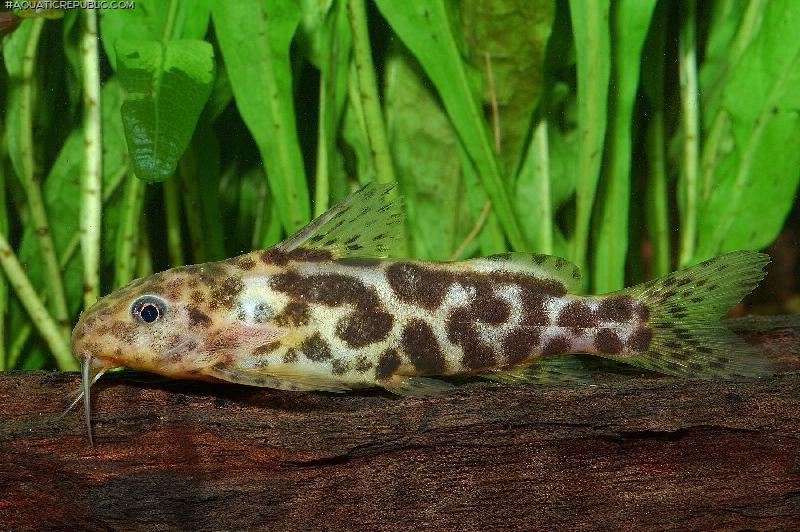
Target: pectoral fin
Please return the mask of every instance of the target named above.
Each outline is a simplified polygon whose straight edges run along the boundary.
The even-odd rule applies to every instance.
[[[322,391],[340,393],[350,390],[349,387],[333,378],[322,375],[314,375],[304,374],[296,370],[285,369],[280,366],[261,368],[248,368],[244,369],[233,366],[218,364],[203,370],[208,375],[229,382],[253,386],[296,391]]]

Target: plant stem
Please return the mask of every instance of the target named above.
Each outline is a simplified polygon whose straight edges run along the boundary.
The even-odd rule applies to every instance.
[[[80,233],[84,270],[84,308],[89,308],[99,297],[99,269],[102,220],[102,148],[100,100],[101,96],[98,61],[97,15],[95,9],[84,10],[84,29],[82,37],[81,52],[83,69],[84,151],[80,214]]]
[[[59,325],[52,318],[31,284],[22,267],[3,234],[0,232],[0,264],[3,268],[18,298],[25,308],[34,324],[45,341],[54,357],[59,368],[63,371],[77,370],[78,366],[72,354],[68,341],[64,336]]]
[[[132,279],[134,271],[139,234],[139,221],[144,195],[144,183],[130,171],[127,178],[121,223],[118,230],[116,250],[114,289],[121,287]]]
[[[26,47],[22,69],[22,78],[18,89],[20,93],[18,115],[20,119],[22,170],[19,177],[26,194],[30,212],[45,268],[47,282],[53,305],[53,311],[60,333],[65,340],[69,337],[69,314],[67,308],[62,278],[60,271],[46,211],[44,205],[38,176],[35,167],[32,126],[34,70],[38,43],[45,19],[32,19],[32,30]]]
[[[539,211],[536,215],[540,221],[538,225],[539,233],[537,240],[538,247],[537,251],[544,254],[553,254],[553,215],[551,202],[549,149],[548,124],[546,119],[542,119],[535,129],[531,146],[534,156],[533,160],[535,165],[535,177],[539,199],[538,203]]]
[[[166,220],[166,233],[169,258],[171,267],[180,266],[184,264],[183,257],[183,249],[180,218],[180,205],[178,195],[177,177],[173,175],[163,183],[163,189]]]
[[[696,242],[697,220],[697,203],[699,156],[699,113],[696,52],[696,0],[689,0],[684,4],[688,9],[683,19],[679,41],[680,56],[679,63],[681,106],[681,120],[683,131],[682,154],[682,167],[683,201],[681,205],[681,227],[679,261],[679,267],[686,267],[694,256]]]
[[[6,344],[5,338],[6,334],[5,325],[8,311],[9,295],[8,284],[5,275],[0,275],[0,371],[5,371],[10,367],[8,363],[9,360],[8,353],[5,348]],[[8,222],[6,196],[5,169],[5,152],[6,140],[4,135],[0,135],[0,236],[7,237],[8,231]]]
[[[570,10],[577,54],[578,104],[578,148],[575,229],[573,244],[573,259],[582,271],[586,271],[591,218],[597,191],[607,122],[608,104],[607,100],[610,70],[609,4],[607,0],[595,0],[584,2],[570,0]],[[589,279],[585,275],[584,284]]]
[[[392,183],[396,181],[388,144],[377,88],[377,84],[370,46],[364,0],[348,0],[348,6],[352,31],[353,57],[358,75],[359,95],[363,106],[368,140],[376,170],[378,183]]]
[[[8,357],[8,368],[14,368],[24,346],[31,332],[32,328],[30,321],[26,321],[16,332],[14,337],[9,344]],[[80,242],[80,232],[75,232],[72,237],[61,256],[59,263],[62,273],[70,261],[74,256],[78,249]],[[110,185],[103,190],[103,202],[107,203],[117,190],[121,184],[127,172],[127,165],[125,165],[112,177]],[[39,297],[44,303],[47,299],[47,291],[42,288],[39,292]]]

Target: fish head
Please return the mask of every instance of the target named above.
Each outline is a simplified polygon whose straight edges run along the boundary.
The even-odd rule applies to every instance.
[[[104,297],[83,313],[73,331],[71,345],[74,355],[80,360],[90,360],[93,370],[122,366],[158,373],[169,377],[203,379],[203,369],[218,363],[225,358],[280,338],[286,332],[269,321],[274,314],[268,300],[253,297],[245,287],[253,284],[235,262],[227,261],[175,268],[135,281]]]

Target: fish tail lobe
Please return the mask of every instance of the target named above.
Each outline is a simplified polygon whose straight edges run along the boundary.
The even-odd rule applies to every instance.
[[[770,260],[768,255],[752,251],[742,250],[727,253],[666,276],[623,291],[638,300],[647,310],[647,331],[639,353],[612,355],[602,355],[625,363],[675,376],[706,379],[728,379],[770,375],[770,365],[750,346],[724,326],[720,320],[730,308],[753,290],[765,276],[764,267]]]

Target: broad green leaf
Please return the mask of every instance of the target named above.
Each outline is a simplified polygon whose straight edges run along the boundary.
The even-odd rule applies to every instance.
[[[483,79],[483,100],[485,108],[490,108],[493,100],[497,100],[501,155],[506,173],[516,173],[530,128],[531,116],[543,92],[543,66],[546,48],[552,27],[555,8],[555,0],[479,0],[460,3],[462,24],[469,51],[469,59],[475,69],[481,72]],[[494,98],[491,93],[488,72],[491,67],[494,92]]]
[[[153,41],[117,41],[118,75],[127,92],[126,102],[122,105],[122,113],[131,160],[137,177],[149,182],[163,181],[174,173],[178,161],[190,141],[199,116],[210,94],[214,78],[214,65],[213,48],[205,41],[189,40],[161,42]]]
[[[478,100],[469,79],[466,66],[450,23],[450,15],[444,0],[437,0],[423,3],[377,0],[376,4],[393,29],[416,58],[434,85],[469,157],[476,169],[482,186],[492,201],[493,209],[513,248],[525,252],[528,247],[513,211],[506,184],[500,170]]]
[[[385,110],[390,146],[402,192],[412,240],[412,256],[425,259],[448,259],[457,245],[462,190],[460,161],[458,155],[458,139],[448,118],[418,65],[404,48],[397,45],[385,64]]]
[[[113,69],[117,70],[117,54],[116,45],[118,41],[141,40],[201,39],[206,36],[210,15],[210,0],[171,0],[167,2],[160,0],[136,0],[136,9],[106,9],[100,10],[100,33],[105,52]]]
[[[226,255],[223,243],[223,226],[219,200],[220,152],[219,144],[213,130],[208,123],[201,120],[194,135],[191,145],[179,164],[179,170],[184,201],[184,211],[186,215],[194,254],[193,261],[197,263],[222,260]]]
[[[719,112],[723,116],[718,127],[712,119],[712,129],[705,134],[718,136],[718,145],[712,156],[703,156],[704,169],[698,225],[698,243],[693,261],[698,261],[721,252],[744,248],[757,249],[767,245],[777,234],[794,201],[800,174],[800,88],[800,41],[797,37],[797,29],[800,25],[800,4],[791,0],[774,0],[766,4],[760,31],[750,40],[739,61],[731,67],[723,82]]]
[[[582,270],[586,271],[589,230],[601,165],[607,118],[607,98],[610,67],[609,0],[571,0],[569,4],[577,55],[578,109],[578,159],[575,163],[578,169],[576,196],[576,217],[572,259]],[[588,276],[584,276],[584,284]]]
[[[292,95],[292,74],[289,67],[289,48],[300,19],[300,11],[295,1],[267,2],[251,0],[232,3],[215,3],[212,15],[217,37],[227,68],[237,106],[244,121],[256,141],[264,163],[272,196],[275,200],[282,224],[288,234],[309,222],[310,210],[303,160],[297,136]]]
[[[612,12],[615,39],[613,45],[613,92],[610,99],[609,141],[606,146],[606,165],[601,186],[595,220],[594,247],[592,270],[592,288],[597,293],[606,293],[623,288],[625,283],[625,265],[628,252],[629,208],[631,189],[631,168],[633,141],[632,120],[635,101],[639,84],[640,56],[657,0],[620,0],[614,4]]]
[[[704,61],[699,73],[699,83],[702,88],[700,93],[703,107],[703,117],[705,128],[711,125],[707,122],[717,116],[724,82],[731,68],[735,68],[753,38],[757,35],[762,23],[765,0],[729,0],[712,2],[709,26],[709,34],[706,45]]]

